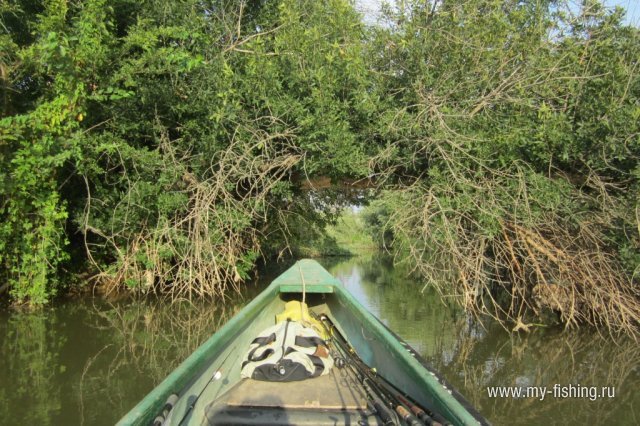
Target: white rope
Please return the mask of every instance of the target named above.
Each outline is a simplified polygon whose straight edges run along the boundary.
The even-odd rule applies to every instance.
[[[300,263],[298,263],[298,266],[303,289],[302,302],[300,306],[301,311],[300,315],[302,324],[308,327],[315,328],[319,332],[320,332],[318,328],[313,323],[313,322],[309,316],[305,315],[306,309],[305,311],[306,301],[306,282],[304,278],[304,275],[301,268]]]
[[[301,279],[302,283],[303,289],[302,303],[305,304],[306,296],[306,285],[303,273],[299,261],[298,264]]]

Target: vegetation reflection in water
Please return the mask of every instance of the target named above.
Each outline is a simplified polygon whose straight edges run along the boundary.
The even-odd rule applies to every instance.
[[[492,322],[481,325],[427,288],[407,278],[407,272],[383,256],[370,255],[366,257],[321,259],[321,263],[345,283],[346,287],[383,322],[406,340],[417,350],[495,424],[638,424],[640,396],[636,391],[640,382],[640,357],[636,344],[630,341],[613,342],[590,333],[566,333],[561,330],[540,329],[530,334],[511,336]],[[222,304],[184,302],[171,305],[158,300],[104,302],[100,301],[71,301],[33,312],[0,311],[0,420],[0,424],[79,424],[106,425],[114,423],[157,384],[199,345],[260,291],[285,265],[280,265],[260,282]],[[615,398],[594,401],[546,397],[544,401],[530,399],[488,398],[486,386],[552,386],[556,383],[589,386],[616,386]]]
[[[413,347],[495,425],[570,424],[640,424],[640,352],[636,343],[630,340],[612,341],[590,331],[566,332],[561,329],[539,329],[531,333],[511,335],[492,320],[482,324],[436,294],[434,290],[411,280],[406,270],[394,265],[390,258],[375,256],[369,259],[356,258],[345,261],[329,260],[323,264],[383,322],[407,341]],[[551,390],[554,384],[615,387],[615,397],[592,400],[588,398],[557,398],[547,394],[543,401],[536,398],[489,398],[487,388],[494,386],[546,386]]]
[[[100,300],[70,301],[35,312],[0,312],[0,355],[3,360],[0,369],[0,424],[81,425],[112,425],[156,385],[218,328],[228,320],[261,289],[253,286],[240,295],[230,298],[225,305],[202,301],[196,302],[183,301],[170,304],[161,300],[132,300],[109,302]]]

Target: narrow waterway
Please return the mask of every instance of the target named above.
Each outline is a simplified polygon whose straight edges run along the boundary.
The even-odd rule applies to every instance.
[[[636,343],[628,341],[614,343],[591,332],[564,332],[560,329],[540,329],[525,335],[511,336],[496,324],[488,323],[481,325],[429,289],[406,278],[406,271],[393,267],[391,260],[382,255],[344,259],[320,259],[321,263],[343,282],[347,289],[375,315],[412,345],[486,416],[496,425],[519,424],[640,424],[640,352]],[[114,423],[159,382],[203,341],[253,297],[287,265],[280,265],[263,273],[263,278],[223,303],[186,302],[171,305],[157,300],[107,302],[101,299],[67,301],[33,312],[0,310],[0,424],[77,425],[109,425]],[[500,386],[524,387],[545,386],[550,392],[543,398],[490,398],[487,388]],[[601,391],[605,386],[605,396],[594,398],[591,389],[595,385]],[[562,390],[574,393],[562,397]]]

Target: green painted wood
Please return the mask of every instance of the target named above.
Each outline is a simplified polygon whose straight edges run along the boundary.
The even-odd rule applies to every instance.
[[[332,293],[335,286],[339,286],[342,284],[320,265],[317,261],[310,259],[302,259],[296,263],[286,271],[273,281],[272,285],[277,285],[282,293],[301,293],[303,290],[303,283],[307,293]]]
[[[477,425],[481,423],[444,387],[442,383],[414,358],[398,339],[394,336],[343,287],[336,287],[335,291],[337,298],[336,303],[331,305],[331,312],[335,319],[335,324],[363,360],[371,367],[375,367],[378,373],[396,386],[409,394],[419,402],[424,403],[433,408],[455,425]]]
[[[344,288],[341,283],[314,260],[305,259],[298,262],[273,281],[269,287],[259,295],[200,347],[124,417],[117,425],[145,425],[151,423],[162,408],[168,396],[173,393],[180,393],[182,397],[176,405],[172,424],[177,424],[184,415],[189,405],[188,400],[205,388],[209,377],[230,352],[232,358],[241,359],[253,336],[269,323],[283,303],[278,296],[282,293],[302,293],[302,277],[308,293],[326,293],[323,306],[327,309],[335,324],[355,349],[363,360],[400,389],[404,390],[422,404],[435,410],[457,425],[476,425],[480,422],[465,408],[437,378],[409,353],[404,345]],[[203,406],[218,397],[220,390],[211,388],[203,395],[202,405],[198,405],[185,420],[183,424],[202,424],[204,413]],[[239,370],[230,378],[231,382],[239,380]]]
[[[265,308],[277,295],[277,287],[271,286],[260,294],[222,327],[210,338],[198,348],[141,401],[126,414],[116,425],[122,426],[129,425],[148,425],[159,414],[167,399],[173,393],[178,393],[188,384],[197,379],[198,375],[212,363],[237,336],[244,326]]]
[[[241,362],[251,342],[259,332],[274,324],[276,315],[284,309],[285,303],[279,296],[275,288],[273,295],[257,314],[240,327],[240,331],[228,345],[224,352],[220,353],[204,372],[198,372],[198,378],[187,386],[181,393],[181,397],[174,409],[177,414],[165,426],[182,426],[201,425],[206,412],[206,406],[212,401],[223,395],[240,381]],[[185,414],[191,402],[201,393],[201,396],[191,412],[185,418]],[[221,372],[220,380],[210,380],[217,371]]]
[[[315,285],[313,286],[306,286],[306,293],[334,293],[334,285]],[[302,293],[302,285],[280,285],[279,288],[280,293]]]

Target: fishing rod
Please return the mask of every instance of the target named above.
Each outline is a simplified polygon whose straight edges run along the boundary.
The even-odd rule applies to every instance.
[[[437,413],[429,411],[429,414],[421,407],[408,399],[409,397],[404,395],[383,377],[375,373],[375,369],[370,369],[359,357],[355,352],[351,353],[355,356],[352,356],[353,361],[375,378],[379,384],[395,398],[402,405],[399,407],[405,406],[421,421],[428,426],[451,426],[451,423]],[[402,412],[404,420],[411,424],[411,423],[408,419],[412,418],[403,413]]]
[[[333,349],[329,347],[329,351],[334,361],[334,365],[338,368],[341,369],[348,365],[348,369],[351,370],[355,377],[360,381],[369,397],[373,407],[380,417],[384,426],[397,425],[398,423],[397,418],[387,405],[381,400],[379,396],[367,382],[366,378],[356,370],[353,364],[347,364],[344,359],[349,355],[342,352],[336,343]],[[320,322],[330,337],[331,333],[326,324],[320,321]],[[317,316],[312,313],[314,319],[318,320]]]
[[[394,408],[403,419],[411,425],[421,424],[416,420],[418,419],[429,426],[447,426],[452,424],[442,416],[430,410],[423,409],[417,403],[413,402],[409,396],[399,391],[394,385],[390,383],[383,377],[375,373],[375,370],[367,366],[335,327],[335,326],[329,317],[323,314],[320,319],[323,324],[328,330],[330,335],[335,337],[337,345],[367,377],[379,387],[383,387],[388,395],[390,401],[395,401]],[[404,407],[408,407],[412,414],[408,413]],[[329,328],[326,323],[331,327]]]
[[[178,423],[178,426],[182,425],[184,421],[193,409],[201,396],[210,384],[215,380],[215,381],[219,380],[222,376],[222,368],[227,360],[234,351],[235,346],[227,355],[222,361],[219,367],[205,385],[193,401],[189,405],[185,413]]]
[[[429,426],[449,426],[452,424],[441,415],[430,410],[426,410],[411,400],[409,396],[400,392],[395,386],[387,381],[383,376],[377,375],[375,370],[367,366],[335,327],[330,318],[324,315],[324,320],[330,324],[335,333],[337,342],[348,348],[348,354],[353,361],[357,365],[373,380],[374,380],[382,386],[396,399],[403,405],[407,407],[422,421]]]
[[[392,424],[398,424],[397,418],[394,414],[394,412],[407,424],[411,426],[423,426],[423,424],[416,418],[396,399],[386,391],[381,388],[376,377],[373,376],[355,360],[353,351],[343,345],[337,336],[334,340],[338,349],[345,357],[352,361],[348,364],[369,394],[370,394],[379,401],[374,400],[374,407],[380,413],[385,425]],[[389,407],[394,410],[389,415]],[[385,404],[380,408],[380,403]],[[386,403],[379,398],[382,397]],[[386,419],[382,414],[386,414]]]
[[[350,359],[349,366],[363,386],[371,396],[374,407],[379,413],[385,425],[398,423],[395,413],[407,424],[411,426],[422,426],[423,424],[409,411],[405,407],[394,395],[380,386],[378,376],[373,376],[358,356],[335,328],[329,318],[321,314],[320,321],[330,336],[334,337],[335,346],[338,351],[342,353],[344,357]],[[331,325],[330,329],[325,321]],[[389,405],[393,410],[389,410]]]
[[[335,360],[339,362],[334,363],[339,368],[343,368],[346,364],[354,375],[360,382],[368,395],[371,403],[381,419],[383,425],[388,426],[400,424],[395,414],[387,405],[393,405],[385,403],[381,398],[381,393],[371,385],[369,380],[357,369],[353,363],[346,363],[344,359],[350,355],[343,352],[337,345],[335,345],[338,356],[333,355]],[[326,325],[323,325],[326,329]]]

